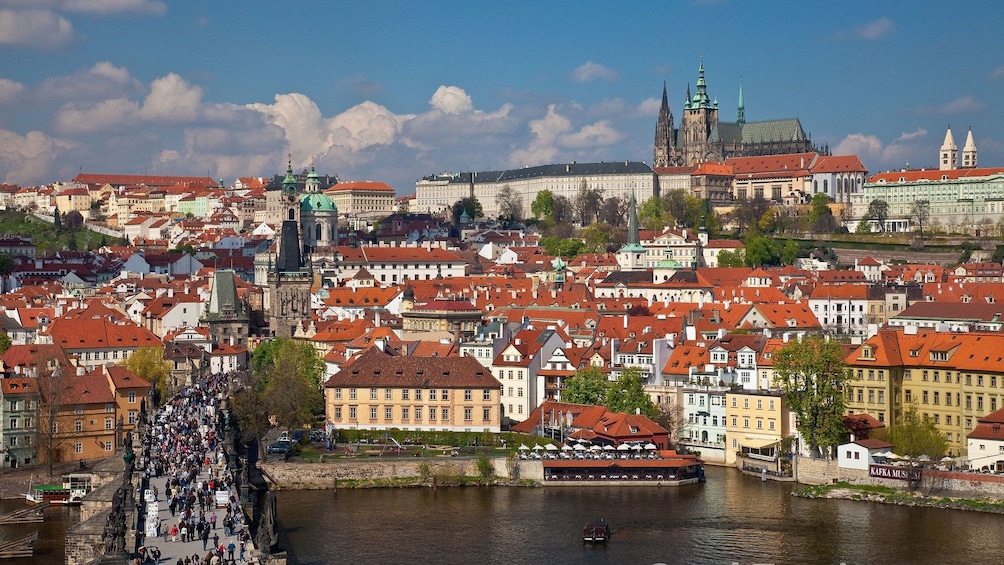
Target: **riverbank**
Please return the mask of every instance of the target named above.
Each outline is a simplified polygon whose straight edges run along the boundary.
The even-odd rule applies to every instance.
[[[60,462],[53,465],[53,472],[50,477],[47,464],[29,466],[12,469],[4,469],[0,474],[0,499],[23,499],[30,486],[42,484],[56,484],[62,482],[62,475],[79,471],[79,462]],[[95,463],[91,461],[89,465]]]
[[[1000,514],[1004,514],[1004,500],[987,497],[979,498],[941,497],[876,485],[854,485],[844,482],[834,484],[814,486],[793,490],[791,495],[803,498],[823,498],[862,501],[903,506],[948,509]]]

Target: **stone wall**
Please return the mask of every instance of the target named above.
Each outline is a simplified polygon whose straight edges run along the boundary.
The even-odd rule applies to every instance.
[[[419,467],[422,463],[428,464],[432,475],[441,474],[474,476],[478,474],[475,459],[469,458],[389,458],[385,459],[370,458],[349,460],[339,459],[322,463],[276,462],[263,463],[262,467],[276,480],[279,489],[327,489],[335,487],[335,479],[351,479],[356,480],[416,477],[420,476]],[[540,461],[519,461],[521,479],[543,480],[543,469]],[[502,457],[491,458],[497,476],[508,479],[508,470],[506,458]]]
[[[803,484],[814,485],[829,484],[840,480],[840,473],[850,473],[856,471],[848,469],[839,469],[836,460],[829,460],[809,458],[795,455],[794,472],[796,481]]]

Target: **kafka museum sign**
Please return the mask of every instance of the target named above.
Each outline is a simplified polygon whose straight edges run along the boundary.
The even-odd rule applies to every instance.
[[[869,465],[869,476],[874,478],[909,481],[919,481],[921,477],[921,470],[914,467],[903,467],[883,465]]]

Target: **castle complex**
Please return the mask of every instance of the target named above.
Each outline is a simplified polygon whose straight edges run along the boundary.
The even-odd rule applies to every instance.
[[[679,127],[675,128],[673,115],[668,101],[666,87],[664,83],[661,106],[656,127],[653,163],[653,167],[690,166],[705,162],[724,162],[727,158],[817,152],[826,155],[828,151],[815,148],[797,118],[792,118],[754,122],[746,122],[742,87],[740,83],[737,120],[733,123],[719,121],[717,98],[713,100],[708,95],[702,59],[695,93],[692,97],[688,84],[683,114]]]

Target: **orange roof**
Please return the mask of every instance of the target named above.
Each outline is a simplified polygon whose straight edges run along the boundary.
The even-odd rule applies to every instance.
[[[924,180],[929,181],[939,181],[943,179],[952,180],[985,177],[1004,173],[1004,168],[963,168],[951,170],[927,169],[903,171],[892,171],[884,173],[879,173],[869,178],[868,183],[891,182],[915,182]]]
[[[351,181],[349,182],[340,182],[332,186],[325,191],[326,193],[354,190],[359,190],[378,191],[394,193],[394,189],[388,185],[382,182],[366,181]]]

